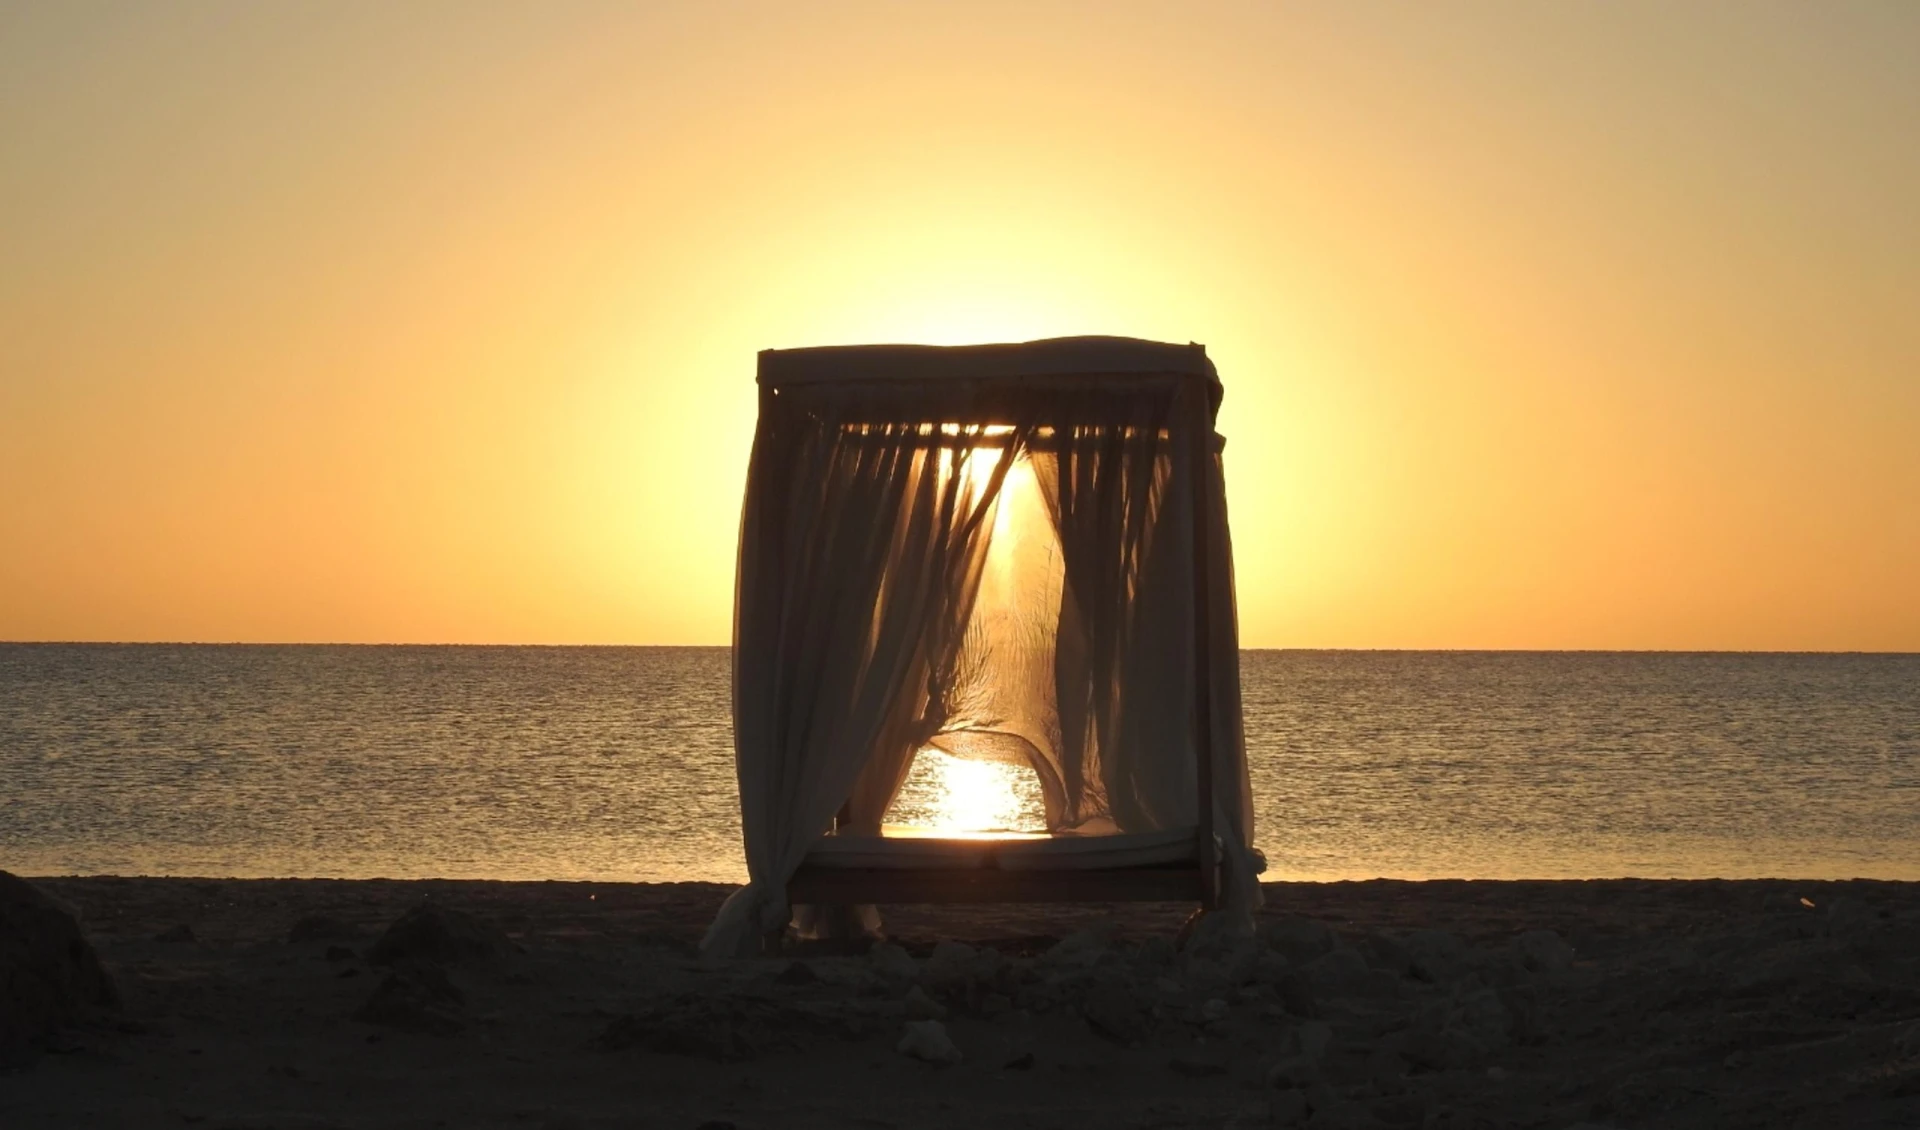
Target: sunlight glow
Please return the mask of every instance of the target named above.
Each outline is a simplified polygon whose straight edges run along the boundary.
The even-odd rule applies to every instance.
[[[1263,648],[1920,649],[1919,320],[1907,315],[1920,281],[1909,202],[1918,197],[1919,5],[1860,1],[1820,27],[1734,5],[1475,5],[1441,18],[1382,18],[1378,5],[1111,5],[977,5],[461,4],[457,25],[419,5],[328,5],[321,35],[307,7],[211,0],[221,18],[182,19],[172,5],[107,3],[11,5],[1,21],[0,398],[0,640],[721,644],[730,638],[742,492],[757,418],[757,350],[869,343],[973,344],[1099,333],[1203,345],[1219,367],[1241,642]]]
[[[1031,769],[1023,765],[955,757],[935,748],[922,748],[887,818],[888,823],[914,826],[947,836],[1013,831],[1031,832],[1040,829],[1043,822],[1039,783]]]
[[[1029,460],[1024,455],[1016,459],[1006,473],[994,517],[993,543],[1000,550],[989,558],[990,563],[998,563],[1004,570],[1011,561],[1018,527],[1013,520],[1020,507],[1035,505],[1038,500],[1038,486]],[[991,457],[982,464],[983,473],[989,473],[1000,459],[1000,451],[980,451],[975,458]]]
[[[1020,805],[1012,783],[1014,767],[996,763],[945,757],[942,771],[946,787],[942,817],[935,827],[952,831],[989,831],[1009,828],[1017,819]]]

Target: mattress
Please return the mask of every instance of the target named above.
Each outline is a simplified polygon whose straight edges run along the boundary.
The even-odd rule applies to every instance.
[[[983,833],[956,837],[930,834],[926,830],[889,826],[878,836],[823,836],[808,852],[805,865],[830,868],[903,869],[1095,870],[1190,863],[1194,861],[1197,830],[1190,827],[1148,832],[1082,836],[1023,833]]]

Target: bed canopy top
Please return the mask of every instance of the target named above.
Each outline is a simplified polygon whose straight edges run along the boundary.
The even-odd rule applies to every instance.
[[[749,883],[724,906],[705,943],[710,952],[745,953],[792,915],[786,891],[825,835],[879,837],[883,818],[919,752],[1025,765],[1039,780],[1051,836],[1168,835],[1192,828],[1210,905],[1250,910],[1258,894],[1240,710],[1231,553],[1214,420],[1223,390],[1203,346],[1079,336],[1026,343],[953,347],[882,345],[766,350],[759,355],[760,408],[741,519],[733,654],[736,761]]]
[[[1015,380],[1055,377],[1091,377],[1125,375],[1183,375],[1204,377],[1218,393],[1219,377],[1202,344],[1178,345],[1111,336],[1082,336],[1021,343],[964,346],[892,345],[857,345],[763,350],[759,355],[759,383],[772,386],[870,381]]]
[[[767,350],[758,355],[763,414],[778,399],[809,406],[830,405],[844,423],[940,423],[958,425],[1022,418],[1043,428],[1122,417],[1144,397],[1164,397],[1176,383],[1204,381],[1209,405],[1217,411],[1223,390],[1202,345],[1175,345],[1117,337],[1073,337],[1024,343],[964,346],[868,345]]]

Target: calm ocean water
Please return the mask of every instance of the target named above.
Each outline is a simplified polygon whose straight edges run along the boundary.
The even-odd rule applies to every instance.
[[[727,653],[724,649],[443,647],[0,645],[0,868],[31,874],[737,880],[743,877],[731,761]],[[1589,653],[1247,652],[1242,677],[1260,844],[1272,862],[1270,877],[1920,877],[1920,656]],[[994,804],[993,782],[941,778],[919,770],[900,804],[909,818],[969,790]],[[1029,818],[1031,798],[1001,790],[1004,823]]]

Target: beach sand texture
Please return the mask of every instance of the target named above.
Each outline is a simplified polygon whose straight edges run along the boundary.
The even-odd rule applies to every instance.
[[[1268,884],[1257,938],[1237,938],[1203,924],[1175,945],[1187,910],[1179,906],[906,908],[887,916],[896,947],[741,962],[702,962],[693,947],[728,888],[723,885],[68,878],[33,882],[75,912],[120,990],[122,1010],[63,1030],[30,1062],[0,1074],[0,1127],[283,1127],[1227,1127],[1920,1126],[1920,885],[1881,882],[1619,881]]]

